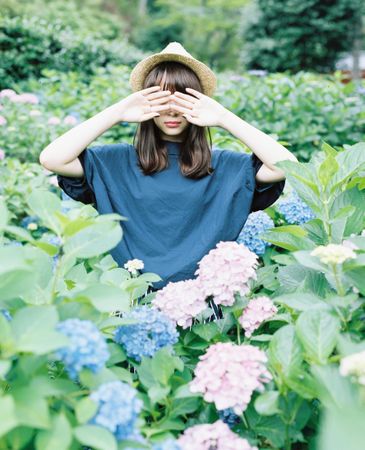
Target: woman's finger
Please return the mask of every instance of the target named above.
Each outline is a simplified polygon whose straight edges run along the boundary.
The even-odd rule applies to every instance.
[[[159,113],[155,112],[150,112],[152,113],[146,113],[142,115],[141,120],[142,121],[148,120],[159,116]]]
[[[192,103],[196,103],[200,100],[190,95],[185,94],[178,91],[175,91],[173,95],[176,95],[176,97],[179,97],[188,101],[191,101]]]
[[[148,100],[151,100],[156,99],[162,97],[168,96],[172,93],[168,90],[164,90],[166,91],[162,91],[151,93],[145,96]]]
[[[200,99],[201,98],[203,98],[204,94],[200,93],[200,92],[195,90],[195,89],[190,88],[186,88],[187,93],[188,92],[190,92],[194,95]]]
[[[156,100],[151,100],[148,102],[152,105],[155,105],[168,102],[170,100],[170,96],[163,96],[163,97],[155,99]]]
[[[185,106],[187,108],[193,109],[195,103],[188,101],[185,100],[176,96],[172,95],[171,98],[172,99],[176,102],[180,104],[181,106]]]
[[[185,113],[190,115],[196,117],[199,115],[191,109],[186,108],[178,105],[176,104],[171,104],[171,108],[179,112]]]
[[[140,93],[144,95],[150,93],[150,92],[154,92],[161,89],[162,88],[158,85],[154,86],[152,86],[139,91]]]

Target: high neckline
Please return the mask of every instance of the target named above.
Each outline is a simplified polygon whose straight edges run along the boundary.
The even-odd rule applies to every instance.
[[[164,139],[165,140],[163,140],[166,144],[168,155],[178,155],[180,154],[181,142],[177,142]]]

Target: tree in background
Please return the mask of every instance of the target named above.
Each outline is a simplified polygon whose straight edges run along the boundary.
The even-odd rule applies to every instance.
[[[187,0],[180,2],[173,0],[152,0],[148,1],[140,0],[145,8],[140,8],[140,11],[145,11],[145,15],[141,14],[139,23],[132,33],[131,42],[136,45],[154,52],[158,52],[170,42],[176,40],[182,43],[185,48],[197,58],[205,62],[215,70],[237,69],[237,60],[242,43],[240,37],[242,33],[241,29],[246,5],[250,0]]]
[[[354,24],[358,22],[363,12],[363,0],[254,0],[254,7],[250,20],[246,26],[243,37],[245,42],[241,56],[242,62],[252,69],[263,69],[272,72],[309,70],[327,73],[334,70],[336,61],[342,51],[351,51],[356,35]]]

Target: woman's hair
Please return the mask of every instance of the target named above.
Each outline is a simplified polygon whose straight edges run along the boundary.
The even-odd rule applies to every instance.
[[[214,170],[211,166],[211,154],[212,142],[209,128],[198,126],[189,122],[187,128],[183,131],[184,138],[181,144],[181,150],[179,158],[180,166],[182,174],[188,178],[199,179],[212,174]],[[146,121],[140,122],[135,135],[133,144],[136,148],[139,161],[139,166],[145,175],[148,175],[160,171],[166,168],[168,164],[168,154],[164,143],[160,135],[160,131],[152,118]],[[202,93],[202,88],[198,77],[190,68],[183,64],[172,61],[166,61],[159,64],[152,69],[147,76],[144,81],[143,89],[160,84],[164,74],[166,71],[166,79],[162,90],[169,90],[172,94],[175,90],[186,93],[185,88],[190,87]],[[207,130],[209,134],[210,144],[209,146],[206,135]]]

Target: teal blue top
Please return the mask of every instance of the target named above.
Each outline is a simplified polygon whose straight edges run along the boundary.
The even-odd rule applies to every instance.
[[[144,261],[144,268],[141,272],[155,272],[163,279],[153,286],[157,289],[164,287],[168,282],[196,278],[195,272],[198,268],[197,262],[221,241],[235,241],[247,219],[250,212],[264,209],[274,203],[284,188],[285,180],[273,183],[261,184],[256,182],[255,175],[263,163],[255,155],[224,149],[213,148],[211,166],[215,169],[213,174],[197,180],[189,179],[181,174],[179,164],[179,143],[166,140],[170,166],[163,171],[145,176],[137,164],[137,153],[133,144],[121,143],[94,146],[84,150],[79,156],[86,177],[79,178],[57,175],[59,184],[63,191],[73,199],[86,203],[93,203],[100,214],[117,213],[127,217],[127,221],[121,221],[124,237],[110,253],[121,268],[127,260],[136,258]]]

